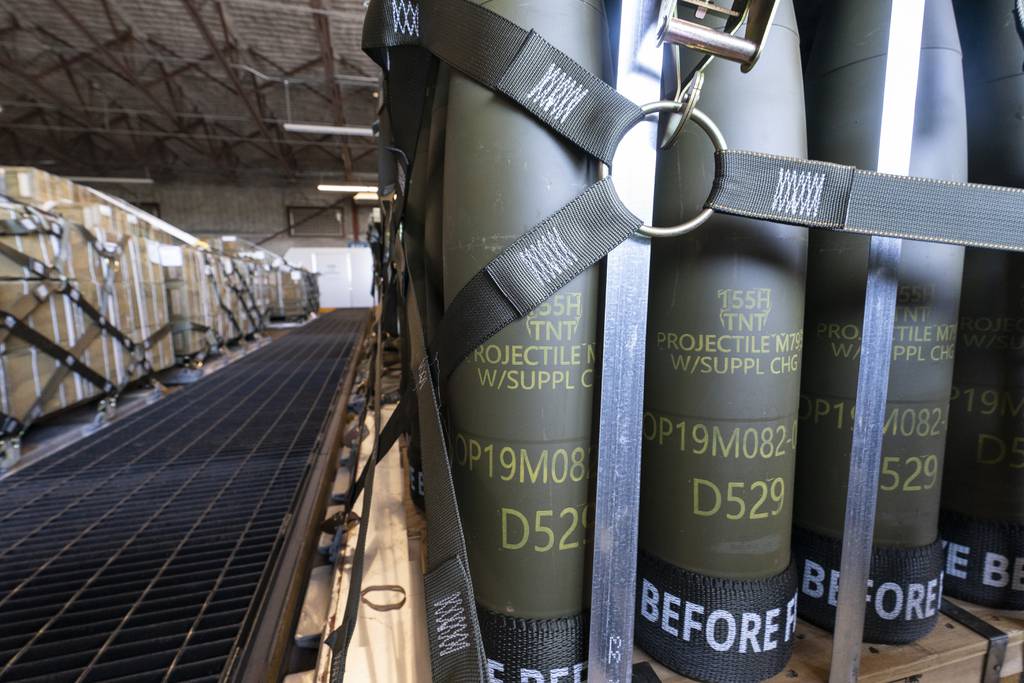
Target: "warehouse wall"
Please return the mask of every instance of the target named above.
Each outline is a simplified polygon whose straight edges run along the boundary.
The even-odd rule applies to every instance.
[[[346,245],[353,235],[352,202],[344,201],[339,207],[343,212],[342,224],[345,228],[345,238],[317,237],[291,237],[287,230],[286,206],[318,207],[328,206],[341,199],[341,195],[317,192],[313,180],[307,186],[295,187],[252,185],[247,186],[158,182],[152,185],[96,185],[99,189],[120,196],[133,203],[149,202],[158,204],[161,217],[176,226],[193,233],[237,234],[255,242],[281,231],[281,234],[262,245],[281,254],[292,246],[311,247],[334,247]],[[358,207],[356,218],[360,240],[365,240],[365,231],[370,211],[369,207]]]

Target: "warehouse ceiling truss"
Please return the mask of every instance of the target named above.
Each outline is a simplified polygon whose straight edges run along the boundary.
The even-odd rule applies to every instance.
[[[119,175],[236,180],[258,176],[291,179],[328,177],[359,178],[375,174],[374,138],[286,133],[282,124],[292,122],[369,126],[376,117],[378,82],[374,67],[359,49],[359,29],[365,9],[361,0],[0,0],[0,161],[15,160],[69,175]]]

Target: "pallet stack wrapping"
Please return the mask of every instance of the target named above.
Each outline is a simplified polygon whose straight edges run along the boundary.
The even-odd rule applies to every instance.
[[[181,359],[202,357],[225,339],[218,324],[223,315],[216,297],[216,292],[206,272],[206,261],[202,250],[191,248],[179,248],[175,251],[165,248],[162,261],[164,271],[170,316],[173,328],[173,345],[175,354]]]
[[[218,300],[219,312],[214,326],[218,334],[229,343],[239,339],[249,337],[261,330],[263,326],[258,310],[254,302],[247,275],[239,260],[216,249],[220,246],[213,242],[211,251],[205,252],[204,259],[206,276]]]
[[[34,420],[67,407],[106,396],[115,396],[128,384],[188,360],[204,357],[212,348],[258,334],[277,310],[286,311],[289,318],[309,312],[294,304],[291,282],[303,283],[301,297],[309,299],[310,274],[300,270],[298,280],[280,257],[242,240],[212,238],[208,244],[122,201],[37,169],[0,166],[0,442],[19,434]]]
[[[213,247],[231,258],[235,263],[236,270],[245,273],[245,281],[249,283],[256,305],[264,320],[294,320],[304,318],[318,309],[317,296],[311,295],[311,287],[316,288],[316,278],[304,269],[291,265],[282,257],[246,240],[233,236],[210,237],[206,237]]]
[[[4,319],[0,360],[0,410],[4,415],[4,435],[15,434],[40,416],[105,395],[114,394],[128,383],[175,363],[166,326],[169,322],[161,268],[152,263],[147,245],[161,238],[141,227],[135,217],[97,201],[87,190],[68,181],[31,168],[0,168],[0,245],[0,306]]]
[[[307,271],[291,266],[283,261],[274,271],[272,280],[271,317],[275,319],[291,320],[302,318],[317,310],[313,306],[313,299],[310,294],[310,275]]]

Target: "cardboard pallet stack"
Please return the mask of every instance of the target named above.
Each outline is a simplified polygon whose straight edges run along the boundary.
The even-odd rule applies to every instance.
[[[246,273],[259,309],[267,320],[291,320],[304,318],[318,310],[318,290],[315,275],[301,268],[291,265],[280,256],[244,239],[233,236],[205,237],[214,248],[231,257],[236,263],[236,268]],[[311,289],[317,289],[315,296]]]
[[[203,357],[215,347],[255,335],[265,327],[276,304],[294,318],[310,311],[292,302],[293,297],[316,300],[307,290],[316,280],[305,271],[288,266],[279,256],[243,241],[213,237],[208,244],[119,199],[30,167],[0,167],[0,447],[7,448],[38,418],[70,406],[104,397],[114,399],[128,384],[181,362]],[[305,286],[280,294],[283,269],[285,282],[300,282]]]
[[[165,249],[162,257],[171,320],[173,327],[173,345],[176,355],[181,359],[202,357],[225,340],[220,323],[225,314],[220,310],[213,284],[207,274],[205,252],[198,249],[180,248],[176,251]]]
[[[317,310],[318,306],[310,293],[310,282],[311,274],[304,270],[285,264],[273,273],[271,309],[271,317],[275,319],[294,319],[304,317]]]
[[[2,438],[15,437],[39,417],[78,403],[118,393],[127,383],[174,364],[162,268],[150,258],[163,237],[140,225],[136,217],[96,201],[85,188],[31,168],[1,168],[0,173],[0,307],[5,325],[0,332],[0,410],[4,415]]]

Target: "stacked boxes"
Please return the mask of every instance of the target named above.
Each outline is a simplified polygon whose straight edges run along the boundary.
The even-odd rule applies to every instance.
[[[17,201],[30,198],[44,206],[75,206],[76,192],[70,183],[31,169],[3,169],[4,198],[0,199],[0,245],[0,306],[4,321],[0,359],[0,411],[4,412],[5,432],[15,433],[41,415],[112,392],[146,373],[143,350],[132,343],[141,339],[135,334],[146,311],[140,307],[128,276],[129,264],[128,241],[113,231],[99,239],[94,232]],[[167,342],[155,346],[149,362],[166,362]],[[113,228],[112,216],[103,216],[109,228]]]
[[[206,274],[206,265],[203,251],[177,247],[162,249],[164,271],[169,307],[173,329],[173,344],[176,355],[180,358],[196,357],[209,351],[212,346],[224,338],[217,328],[217,321],[223,315],[219,308],[213,286]]]
[[[228,256],[234,261],[234,268],[242,274],[256,307],[264,321],[303,318],[316,311],[316,297],[312,295],[311,288],[316,288],[315,277],[306,270],[291,265],[280,256],[246,240],[231,236],[207,236],[206,238],[214,248]]]
[[[310,280],[311,274],[301,269],[282,263],[280,267],[274,271],[272,281],[272,292],[270,314],[273,319],[293,319],[305,317],[316,310],[310,295]]]
[[[35,419],[74,404],[116,394],[130,382],[173,366],[175,362],[206,354],[213,345],[250,337],[263,329],[273,312],[287,308],[289,317],[299,314],[300,307],[281,303],[282,279],[288,302],[295,296],[287,282],[302,282],[304,299],[309,299],[309,274],[302,270],[297,281],[281,258],[246,242],[214,239],[211,246],[117,199],[32,168],[0,167],[0,413],[0,441],[18,434]]]

